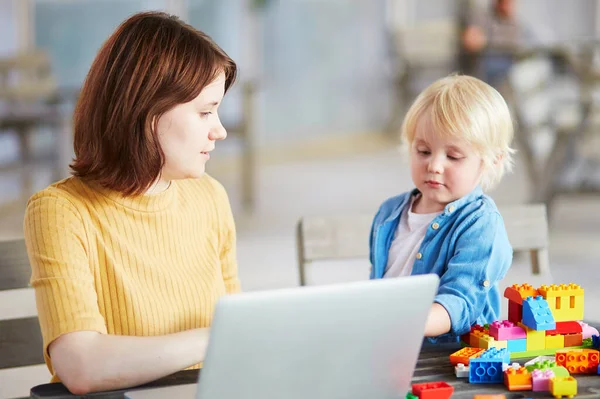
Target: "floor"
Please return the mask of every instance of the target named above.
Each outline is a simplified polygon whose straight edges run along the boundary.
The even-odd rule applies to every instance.
[[[232,168],[219,168],[218,153],[210,168],[214,177],[223,182],[229,193],[238,228],[238,248],[239,270],[244,290],[263,290],[294,286],[298,284],[294,227],[299,217],[307,215],[351,215],[355,213],[374,213],[381,202],[388,197],[411,188],[408,165],[402,153],[392,144],[384,142],[380,145],[365,145],[363,150],[339,151],[329,156],[320,155],[291,157],[292,161],[264,163],[259,169],[256,210],[251,214],[241,211],[236,176]],[[550,223],[550,259],[554,283],[579,283],[586,291],[585,313],[587,319],[600,320],[600,244],[600,196],[560,197],[553,207]],[[329,283],[366,278],[369,266],[365,260],[312,264],[309,273],[309,282],[317,284]],[[47,382],[47,372],[42,366],[32,370],[0,371],[0,399],[26,395],[31,385]],[[507,176],[496,190],[490,193],[499,204],[524,203],[529,196],[529,183],[519,161],[515,173]],[[22,236],[23,203],[0,219],[0,238]],[[502,285],[528,282],[534,285],[550,282],[548,278],[532,278],[524,258],[518,258]],[[9,178],[0,176],[0,203],[5,198],[12,199],[11,193],[17,183]],[[31,307],[31,292],[25,292],[10,298],[12,306],[20,306],[19,300]],[[0,302],[9,300],[0,296]]]

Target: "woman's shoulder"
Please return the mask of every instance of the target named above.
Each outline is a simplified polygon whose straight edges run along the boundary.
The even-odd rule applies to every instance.
[[[61,202],[76,207],[89,196],[89,191],[91,188],[83,181],[80,178],[72,176],[56,182],[36,193],[28,200],[28,208],[32,203],[43,202]]]

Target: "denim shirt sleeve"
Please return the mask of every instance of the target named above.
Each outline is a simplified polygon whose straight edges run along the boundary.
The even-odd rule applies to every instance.
[[[497,282],[504,277],[512,261],[512,251],[502,219],[498,212],[487,212],[482,215],[475,216],[471,221],[465,221],[467,227],[458,233],[453,253],[448,262],[447,267],[440,280],[440,286],[435,301],[443,306],[449,314],[451,322],[451,332],[457,335],[467,333],[482,311],[488,294],[491,289],[497,289]]]

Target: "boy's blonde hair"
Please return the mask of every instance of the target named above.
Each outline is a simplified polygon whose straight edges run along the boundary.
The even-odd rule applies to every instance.
[[[434,134],[464,140],[471,144],[483,159],[484,167],[481,183],[483,189],[493,188],[501,179],[505,172],[511,170],[513,165],[512,155],[514,151],[510,146],[514,134],[513,125],[508,106],[500,93],[489,85],[474,77],[461,75],[451,75],[436,81],[420,93],[406,114],[402,128],[402,136],[412,147],[417,125],[422,117],[428,117]]]

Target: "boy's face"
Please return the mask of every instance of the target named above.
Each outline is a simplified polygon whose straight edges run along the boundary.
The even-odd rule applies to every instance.
[[[482,159],[470,144],[462,140],[442,137],[432,130],[431,125],[428,118],[421,118],[417,125],[414,139],[411,148],[411,174],[414,184],[422,194],[421,199],[415,204],[413,212],[420,213],[432,213],[442,211],[446,205],[470,193],[480,182],[483,170],[483,163]]]

